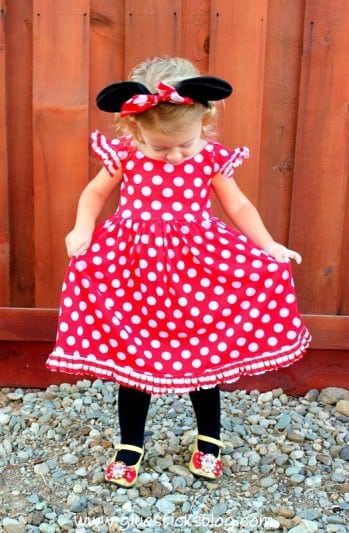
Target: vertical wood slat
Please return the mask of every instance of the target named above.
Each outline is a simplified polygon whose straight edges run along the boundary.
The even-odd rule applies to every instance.
[[[337,0],[334,9],[332,3],[325,0],[307,0],[306,7],[304,29],[304,45],[301,78],[295,168],[295,178],[291,219],[290,239],[295,248],[303,250],[306,267],[302,269],[302,276],[296,279],[302,311],[315,313],[336,315],[339,311],[341,299],[341,283],[340,268],[341,260],[347,265],[347,258],[341,257],[348,182],[348,105],[349,83],[348,58],[349,42],[349,13],[347,0]]]
[[[231,82],[234,88],[233,94],[224,104],[224,108],[221,114],[221,125],[222,139],[228,146],[232,147],[247,145],[251,151],[251,159],[240,168],[236,175],[238,183],[253,202],[257,202],[258,194],[258,177],[261,139],[262,107],[267,18],[268,14],[268,0],[246,0],[242,2],[227,2],[223,0],[211,0],[211,24],[210,57],[209,69],[211,73],[224,78]]]
[[[64,246],[64,236],[70,228],[76,210],[75,199],[87,181],[88,171],[88,90],[89,68],[89,0],[52,0],[49,10],[45,0],[33,0],[34,18],[33,113],[34,135],[34,196],[35,218],[36,284],[36,306],[57,306],[62,279],[67,262]]]
[[[89,105],[89,132],[98,129],[111,138],[115,136],[114,123],[114,115],[100,111],[96,105],[96,96],[101,89],[111,83],[124,79],[124,41],[125,37],[124,18],[124,2],[111,2],[107,0],[91,0],[90,13],[90,57],[89,61],[90,75],[89,90],[90,94]],[[115,210],[118,200],[117,191],[108,201],[99,218],[99,223]],[[94,177],[101,167],[101,162],[90,150],[89,165],[89,177]]]
[[[11,255],[11,306],[33,307],[35,303],[34,245],[33,182],[32,104],[32,0],[23,0],[19,2],[6,2],[6,44],[8,61],[6,62],[7,90],[7,98],[6,103],[8,119],[7,124],[8,146],[9,198]]]
[[[156,55],[178,55],[180,51],[182,14],[181,13],[182,0],[164,0],[160,2],[156,0],[143,0],[140,2],[137,0],[125,0],[125,74],[139,62],[146,58]]]
[[[298,103],[298,98],[303,31],[304,1],[290,2],[286,0],[269,0],[266,41],[266,56],[264,74],[264,95],[262,105],[262,119],[261,142],[258,195],[258,208],[266,225],[275,239],[287,245],[289,233],[289,222],[293,180],[294,157]]]
[[[181,56],[190,59],[196,65],[200,72],[204,74],[208,72],[210,37],[210,0],[193,0],[190,2],[182,1],[181,39],[181,43],[179,52]]]
[[[6,51],[4,31],[4,20],[5,14],[3,1],[0,5],[0,98],[0,191],[1,189],[0,198],[0,305],[3,306],[9,305],[9,301],[10,293],[9,288],[10,280],[9,257],[9,235],[8,212],[8,177],[6,127],[6,86],[5,59]]]

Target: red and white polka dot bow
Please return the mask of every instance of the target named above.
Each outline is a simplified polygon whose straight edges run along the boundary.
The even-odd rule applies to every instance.
[[[192,98],[180,95],[173,86],[164,82],[161,82],[157,85],[158,93],[154,94],[138,94],[133,96],[122,105],[121,112],[121,117],[124,117],[128,115],[141,113],[163,102],[178,104],[193,104]]]

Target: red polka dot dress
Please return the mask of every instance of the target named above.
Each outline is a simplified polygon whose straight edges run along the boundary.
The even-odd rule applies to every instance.
[[[167,393],[180,393],[236,381],[240,376],[258,374],[290,365],[301,358],[310,342],[310,335],[299,316],[290,264],[275,261],[241,234],[213,216],[211,209],[211,183],[215,173],[220,172],[228,179],[248,155],[246,147],[230,150],[218,143],[209,141],[199,153],[177,165],[149,158],[132,145],[132,139],[110,140],[95,131],[92,135],[92,147],[112,176],[121,163],[123,171],[119,205],[115,213],[96,229],[89,249],[79,256],[72,258],[63,284],[56,344],[46,363],[50,370],[94,376],[159,395]]]

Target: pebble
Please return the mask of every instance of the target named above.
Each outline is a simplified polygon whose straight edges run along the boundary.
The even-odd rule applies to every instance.
[[[336,405],[336,410],[337,412],[346,416],[349,416],[349,400],[346,400],[342,399],[344,400],[339,400]]]
[[[195,419],[189,397],[170,396],[152,399],[146,430],[145,455],[137,484],[129,490],[104,482],[104,467],[113,457],[113,445],[119,441],[116,398],[118,389],[113,383],[83,379],[73,384],[52,385],[44,390],[0,389],[0,531],[7,533],[117,533],[121,531],[152,533],[168,533],[200,531],[239,531],[246,533],[257,531],[287,531],[291,533],[341,533],[347,531],[349,500],[349,432],[348,415],[349,391],[334,386],[321,390],[313,389],[303,396],[291,397],[278,388],[267,392],[238,390],[222,393],[222,439],[225,445],[222,453],[223,477],[215,482],[196,479],[187,468],[196,433]],[[83,527],[83,520],[91,522]]]

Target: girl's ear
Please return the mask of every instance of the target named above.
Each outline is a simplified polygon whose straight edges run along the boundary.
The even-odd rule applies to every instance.
[[[96,103],[99,109],[108,112],[120,112],[123,104],[133,96],[140,94],[151,94],[149,90],[141,83],[130,81],[122,81],[124,82],[119,82],[109,85],[100,91],[96,98]]]

